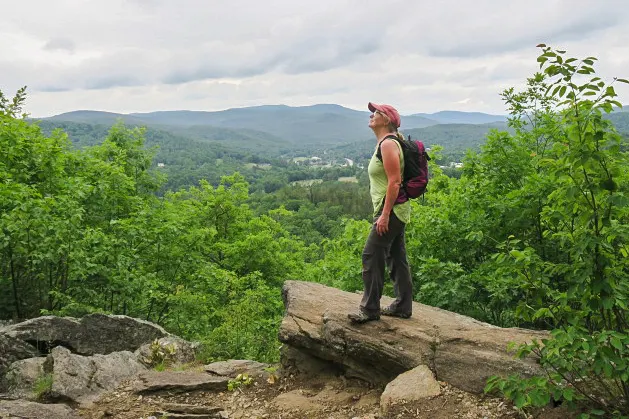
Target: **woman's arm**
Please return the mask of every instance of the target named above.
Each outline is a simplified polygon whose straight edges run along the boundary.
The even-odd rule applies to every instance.
[[[381,144],[381,149],[383,165],[388,181],[384,204],[381,215],[377,221],[376,227],[378,234],[382,235],[388,231],[388,226],[389,218],[402,183],[401,172],[399,157],[399,150],[394,140],[384,140]]]

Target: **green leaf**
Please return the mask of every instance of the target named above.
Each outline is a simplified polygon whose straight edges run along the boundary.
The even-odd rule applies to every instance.
[[[563,97],[566,91],[567,87],[565,85],[561,87],[559,94],[560,97]]]
[[[612,337],[610,341],[611,345],[615,348],[621,351],[623,350],[623,345],[620,339],[616,337]]]
[[[527,403],[527,399],[526,398],[523,394],[519,393],[518,393],[515,398],[514,401],[515,406],[519,408],[522,408]]]
[[[571,401],[573,400],[574,390],[571,388],[564,388],[562,392],[562,394],[563,398],[569,401]]]
[[[607,378],[611,378],[613,375],[613,367],[609,363],[605,363],[602,365],[604,373]]]

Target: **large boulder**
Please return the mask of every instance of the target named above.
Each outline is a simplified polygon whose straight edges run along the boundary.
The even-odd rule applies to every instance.
[[[8,336],[19,339],[34,346],[47,353],[54,347],[63,346],[69,349],[74,353],[82,355],[107,354],[119,351],[135,351],[144,344],[163,337],[170,336],[163,328],[156,324],[126,316],[118,315],[91,314],[79,319],[68,317],[43,316],[5,327],[1,330]]]
[[[44,391],[44,389],[36,389],[37,383],[44,379],[45,375],[50,372],[45,369],[47,357],[36,357],[21,360],[14,362],[9,368],[6,373],[6,381],[11,397],[27,399],[36,399],[38,395],[36,391]]]
[[[405,402],[414,402],[425,398],[437,396],[441,393],[440,384],[434,379],[432,371],[426,365],[420,365],[413,369],[401,374],[388,384],[382,394],[380,400],[380,407],[383,412],[388,412],[391,406],[399,405]]]
[[[135,352],[139,360],[148,366],[154,366],[160,363],[161,359],[167,366],[188,364],[196,361],[196,353],[199,347],[198,343],[190,342],[173,335],[161,338],[148,343],[146,343],[136,350]]]
[[[25,418],[60,419],[78,419],[81,417],[74,412],[71,408],[63,404],[44,404],[21,400],[7,401],[9,400],[0,400],[0,418]]]
[[[137,376],[146,370],[145,366],[138,361],[136,355],[129,351],[115,352],[105,355],[98,354],[89,357],[72,354],[67,348],[60,346],[53,349],[49,357],[52,361],[52,386],[50,392],[51,397],[79,404],[83,406],[88,406],[97,399],[105,392],[115,389],[123,381]]]
[[[5,373],[13,362],[24,359],[38,356],[40,354],[35,347],[21,340],[9,335],[0,332],[0,390],[4,389],[6,385],[4,378]]]
[[[463,390],[481,393],[487,380],[490,375],[517,373],[527,376],[540,372],[535,358],[519,360],[506,350],[510,342],[521,343],[548,337],[547,333],[515,328],[500,328],[457,314],[418,303],[413,303],[413,317],[406,319],[383,317],[379,320],[360,325],[351,324],[346,315],[358,309],[361,295],[354,293],[345,292],[315,283],[288,280],[283,287],[283,298],[286,309],[279,333],[279,339],[286,345],[281,355],[284,366],[298,363],[293,359],[295,353],[303,353],[308,356],[327,361],[342,369],[346,375],[361,378],[375,384],[386,384],[400,374],[421,365],[427,365],[437,378]],[[383,296],[382,305],[388,305],[393,300]]]

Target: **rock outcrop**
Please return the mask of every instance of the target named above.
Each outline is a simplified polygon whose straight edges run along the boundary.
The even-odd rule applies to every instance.
[[[42,400],[63,402],[71,407],[85,407],[90,405],[104,393],[116,389],[124,380],[132,380],[147,370],[151,363],[166,354],[169,366],[194,362],[198,345],[168,333],[158,325],[125,316],[93,314],[80,319],[67,317],[45,316],[2,327],[0,331],[0,383],[2,391],[8,391],[5,397],[17,399],[12,405],[5,404],[5,409],[45,409],[37,403],[28,403]],[[225,388],[228,378],[218,379],[207,373],[202,373],[213,381],[220,381]],[[57,409],[63,417],[64,409],[53,406],[49,409]]]
[[[35,393],[36,384],[46,373],[44,366],[47,360],[45,357],[35,357],[14,362],[10,367],[6,373],[6,380],[10,393],[11,397],[27,399],[34,399],[38,396]]]
[[[373,383],[386,384],[399,375],[420,365],[427,365],[438,379],[465,391],[480,393],[490,375],[517,373],[527,376],[539,372],[536,359],[515,360],[513,354],[507,352],[507,347],[510,342],[520,343],[547,337],[547,333],[515,328],[500,328],[454,313],[417,303],[413,303],[413,317],[409,319],[384,317],[380,320],[357,326],[349,322],[346,314],[357,310],[361,296],[314,283],[288,280],[283,287],[283,296],[286,312],[280,328],[279,337],[283,344],[282,365],[303,369],[313,365],[317,368],[322,368],[322,361],[341,369],[349,376],[357,377]],[[389,304],[392,300],[383,296],[383,305]]]
[[[78,419],[81,417],[69,407],[62,404],[44,404],[21,400],[0,400],[0,418],[29,418],[62,419]]]
[[[47,353],[54,347],[61,346],[66,347],[76,354],[84,355],[107,354],[118,351],[135,351],[144,344],[163,337],[170,336],[162,327],[152,323],[126,316],[118,315],[91,314],[79,319],[68,317],[45,316],[32,319],[2,328],[0,332],[36,347],[42,352]]]
[[[6,387],[6,383],[4,379],[5,373],[12,363],[20,360],[38,356],[39,354],[36,348],[25,342],[12,336],[0,332],[0,390]]]
[[[52,397],[67,401],[87,407],[103,393],[114,389],[123,381],[134,377],[145,371],[146,367],[138,361],[133,353],[126,351],[113,352],[106,355],[94,355],[89,357],[73,354],[65,347],[55,347],[49,356],[52,366],[52,386],[50,392]]]

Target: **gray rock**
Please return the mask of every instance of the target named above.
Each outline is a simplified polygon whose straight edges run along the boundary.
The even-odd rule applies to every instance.
[[[144,344],[169,335],[162,327],[149,322],[119,315],[90,314],[81,319],[67,317],[45,316],[32,319],[16,324],[8,326],[3,329],[4,333],[10,336],[27,342],[45,352],[56,346],[63,346],[69,349],[74,353],[82,355],[107,354],[119,351],[134,351]]]
[[[143,345],[135,352],[141,362],[148,366],[153,366],[156,364],[152,353],[152,346],[155,342],[166,351],[172,350],[173,352],[167,363],[171,365],[179,365],[191,363],[196,360],[196,352],[198,348],[198,343],[190,342],[175,336],[167,336]]]
[[[4,333],[0,333],[0,390],[7,388],[6,387],[6,383],[4,379],[4,375],[11,364],[16,361],[37,356],[40,355],[36,348],[21,340]]]
[[[306,374],[310,376],[318,376],[337,375],[343,372],[342,365],[320,358],[298,348],[287,345],[283,345],[280,350],[281,360],[281,374],[284,376],[293,372],[297,372],[302,374]]]
[[[116,352],[105,355],[98,354],[90,357],[72,354],[66,347],[55,347],[50,354],[53,365],[53,380],[51,395],[58,398],[75,402],[83,406],[89,406],[105,392],[115,389],[122,381],[133,378],[146,370],[133,353],[126,351]]]
[[[46,419],[78,419],[81,417],[73,411],[70,407],[62,404],[44,404],[21,400],[8,401],[4,400],[0,400],[0,417],[5,418],[23,418]]]
[[[0,333],[4,327],[11,325],[15,323],[13,320],[8,320],[4,319],[6,320],[0,320]]]
[[[362,296],[315,283],[299,281],[286,281],[283,290],[283,298],[286,309],[279,333],[279,340],[289,347],[328,362],[341,368],[347,376],[360,378],[378,385],[387,383],[400,374],[420,365],[429,365],[438,379],[466,391],[482,393],[487,378],[492,375],[506,375],[518,373],[526,377],[540,372],[538,362],[533,356],[520,361],[507,351],[509,342],[521,343],[549,337],[548,333],[515,328],[500,328],[454,313],[413,302],[413,317],[406,319],[383,317],[379,320],[356,326],[348,321],[347,314],[357,310]],[[382,297],[382,306],[390,304],[393,299]],[[282,359],[282,365],[295,361]]]
[[[42,378],[46,373],[44,366],[46,359],[45,357],[35,357],[14,362],[7,371],[6,378],[10,397],[29,399],[35,399],[36,397],[34,390],[36,382]]]
[[[64,345],[75,352],[79,340],[83,337],[79,320],[69,317],[43,316],[5,327],[3,331],[8,335],[28,343],[46,353],[53,347],[59,345]]]
[[[183,372],[165,371],[161,372],[153,371],[147,371],[139,376],[134,385],[134,390],[136,394],[143,394],[156,393],[166,391],[173,393],[189,392],[198,390],[209,391],[226,391],[229,378],[225,377],[218,377],[202,372]]]
[[[438,396],[441,392],[439,383],[434,379],[432,371],[425,365],[420,366],[401,374],[388,384],[381,396],[380,403],[381,410],[385,413],[389,412],[390,407],[406,402],[415,402],[427,397]]]
[[[253,377],[268,377],[269,373],[265,369],[269,367],[269,365],[255,361],[247,360],[228,360],[226,361],[220,361],[204,366],[204,370],[209,373],[215,375],[233,378],[240,374],[246,374]]]
[[[93,351],[94,354],[98,353],[105,354],[118,351],[129,351],[133,352],[145,343],[164,337],[171,335],[159,325],[146,321],[126,316],[118,315],[112,315],[92,314],[81,319],[81,323],[85,331],[91,333],[95,343],[95,349],[102,348],[101,352]]]

